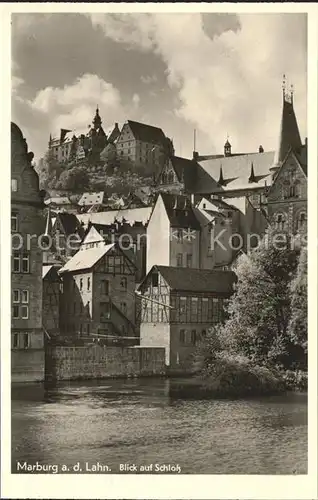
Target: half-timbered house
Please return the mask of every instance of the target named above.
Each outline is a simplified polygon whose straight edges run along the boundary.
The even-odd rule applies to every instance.
[[[70,259],[60,271],[63,281],[61,327],[65,335],[76,335],[80,337],[89,337],[93,335],[132,337],[138,334],[135,322],[135,290],[136,284],[135,277],[136,269],[135,265],[121,249],[118,244],[105,244],[103,240],[100,243],[88,248],[84,246]]]
[[[230,297],[235,279],[235,274],[231,271],[220,271],[182,268],[154,265],[143,282],[138,288],[137,292],[141,297],[141,315],[140,342],[141,346],[147,346],[166,347],[166,366],[173,370],[187,370],[191,368],[192,355],[200,338],[205,335],[208,328],[222,321],[224,317],[224,301]]]

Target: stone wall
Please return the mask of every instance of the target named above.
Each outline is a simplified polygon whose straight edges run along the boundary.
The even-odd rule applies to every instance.
[[[45,360],[44,349],[30,349],[26,350],[19,349],[11,351],[11,364],[12,368],[11,373],[11,382],[15,383],[18,382],[39,382],[44,381],[44,366]]]
[[[165,348],[115,347],[87,346],[83,347],[74,347],[48,346],[46,354],[46,379],[51,381],[64,380],[97,379],[121,377],[132,377],[159,376],[165,374]]]

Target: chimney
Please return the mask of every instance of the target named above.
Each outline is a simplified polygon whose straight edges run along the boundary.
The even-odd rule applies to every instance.
[[[260,145],[259,148],[259,153],[263,153],[264,151],[264,149],[262,145]]]
[[[305,147],[308,148],[308,139],[306,136],[305,141]]]
[[[200,154],[196,151],[193,151],[193,160],[198,161],[199,155]]]

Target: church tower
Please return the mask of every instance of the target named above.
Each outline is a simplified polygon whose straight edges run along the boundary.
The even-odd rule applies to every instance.
[[[286,90],[286,85],[285,74],[283,77],[283,84],[282,88],[283,92],[283,101],[281,121],[279,139],[274,162],[274,167],[279,166],[286,156],[290,148],[297,152],[300,150],[302,145],[299,131],[296,117],[293,105],[293,89],[292,85],[289,91]]]

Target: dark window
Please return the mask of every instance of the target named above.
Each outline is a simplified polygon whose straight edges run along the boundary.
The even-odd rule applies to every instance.
[[[89,292],[90,288],[90,279],[88,276],[87,281],[87,289]]]
[[[29,334],[25,333],[23,337],[24,341],[23,339],[23,343],[24,349],[27,349],[29,346]]]
[[[87,334],[90,334],[90,325],[88,322],[87,327]]]
[[[22,258],[22,272],[25,273],[29,273],[30,269],[30,258],[28,254],[27,253],[23,253]]]
[[[127,288],[127,278],[125,277],[124,276],[121,280],[121,286],[125,291]]]
[[[18,319],[19,317],[19,305],[13,305],[13,319]]]
[[[18,348],[18,335],[16,332],[13,336],[13,348]]]
[[[194,346],[196,343],[197,337],[196,330],[192,330],[191,333],[191,342]]]
[[[109,281],[107,280],[103,280],[102,283],[102,294],[107,295],[109,295]]]
[[[83,279],[80,279],[80,291],[82,291],[83,287]]]
[[[20,266],[21,262],[20,260],[20,256],[19,252],[14,252],[13,255],[13,272],[20,272]]]
[[[154,287],[158,287],[159,278],[158,277],[158,273],[153,273],[152,276],[152,286]]]
[[[108,321],[110,318],[110,303],[108,302],[104,302],[100,303],[100,321],[103,322]]]
[[[187,254],[186,259],[186,266],[190,268],[192,267],[192,254]]]
[[[184,344],[185,342],[185,330],[183,329],[181,330],[180,331],[180,343]]]
[[[15,212],[11,212],[11,231],[13,232],[17,232],[18,230],[18,214]]]
[[[182,253],[178,253],[177,256],[177,267],[182,267],[183,265],[183,257]]]

